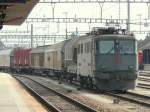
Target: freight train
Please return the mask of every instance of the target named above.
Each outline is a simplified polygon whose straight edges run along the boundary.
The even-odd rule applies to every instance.
[[[94,28],[91,32],[83,36],[77,37],[72,38],[52,45],[42,46],[36,48],[30,49],[12,49],[7,51],[3,50],[0,51],[0,65],[1,69],[10,70],[14,72],[27,72],[37,74],[43,74],[50,75],[56,77],[60,79],[64,79],[71,82],[75,81],[79,82],[82,86],[95,87],[101,90],[120,90],[125,91],[129,89],[134,89],[136,85],[136,81],[138,74],[138,59],[137,46],[137,42],[134,36],[135,35],[127,34],[122,30],[117,30],[113,28]],[[3,64],[7,62],[9,64]]]

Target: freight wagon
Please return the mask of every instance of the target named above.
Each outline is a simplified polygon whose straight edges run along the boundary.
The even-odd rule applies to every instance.
[[[45,70],[44,66],[45,54],[45,50],[50,46],[38,46],[40,47],[34,48],[31,50],[30,63],[31,63],[30,68],[33,74],[34,73],[39,74],[43,74],[44,69]]]
[[[10,71],[11,68],[10,68],[13,63],[13,49],[0,49],[0,70],[2,70],[6,72]]]
[[[18,72],[22,72],[29,71],[30,65],[30,55],[31,49],[17,48],[15,48],[13,52],[14,57],[13,58],[13,63],[11,68],[14,73],[15,71]]]
[[[64,59],[63,48],[64,44],[65,46],[66,41],[62,41],[64,42],[57,43],[48,47],[45,51],[45,54],[44,67],[46,69],[44,73],[47,73],[49,75],[58,75],[64,71],[64,64],[63,57]],[[60,76],[55,76],[58,77]]]

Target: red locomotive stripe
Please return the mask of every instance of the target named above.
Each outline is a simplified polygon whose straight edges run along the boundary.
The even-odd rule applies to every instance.
[[[115,54],[114,64],[115,63],[116,64],[120,64],[120,56],[118,52]]]

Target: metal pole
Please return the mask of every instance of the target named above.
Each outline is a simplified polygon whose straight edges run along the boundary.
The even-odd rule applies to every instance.
[[[52,16],[54,20],[55,14],[55,3],[50,4],[52,5]]]
[[[76,27],[76,36],[78,36],[78,27]]]
[[[67,28],[67,16],[68,12],[64,12],[66,19],[66,39],[68,39],[68,38],[67,31],[68,33]]]
[[[150,19],[150,7],[149,3],[147,3],[148,9],[148,19]]]
[[[119,22],[120,20],[120,12],[121,14],[120,9],[121,11],[120,4],[120,0],[119,1]]]
[[[54,45],[56,42],[56,36],[54,36]]]
[[[68,39],[67,31],[67,27],[66,30],[66,39]]]
[[[31,48],[33,48],[33,24],[31,24]]]
[[[141,31],[142,27],[141,29],[142,23],[141,18],[142,20],[141,16],[143,15],[140,14],[136,16],[140,17],[139,18],[139,22],[140,28],[139,26],[140,30],[139,28],[140,32],[141,34]]]
[[[130,32],[130,0],[128,0],[127,3],[127,9],[128,17],[127,26],[127,30],[129,34]]]
[[[59,27],[59,22],[57,22],[57,33],[59,33],[60,25]]]
[[[101,22],[102,24],[103,12],[103,7],[104,3],[99,3],[99,4],[101,11],[101,15],[100,13],[101,17]]]
[[[150,6],[147,8],[149,9],[148,14],[148,19],[150,19]]]
[[[91,30],[91,23],[88,23],[89,33]]]
[[[141,18],[141,14],[139,15],[140,23],[140,34],[141,32],[141,25],[142,27]]]

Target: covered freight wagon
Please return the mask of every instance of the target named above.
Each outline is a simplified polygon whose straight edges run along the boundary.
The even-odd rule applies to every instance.
[[[33,48],[31,51],[30,61],[31,63],[31,68],[34,73],[43,73],[44,65],[45,50],[46,50],[48,46],[40,46],[36,48]]]
[[[54,75],[54,72],[56,77],[60,77],[60,76],[64,75],[64,71],[66,71],[64,59],[64,47],[66,44],[66,43],[68,40],[64,41],[63,41],[59,43],[57,43],[48,47],[45,52],[45,56],[44,60],[45,59],[44,63],[45,73],[49,75]]]
[[[15,49],[14,52],[14,65],[17,66],[23,66],[21,67],[25,66],[29,66],[30,64],[30,60],[29,60],[31,49],[22,49],[18,48],[20,49]]]
[[[12,66],[13,62],[13,49],[0,49],[0,70],[9,71],[11,66]]]
[[[62,42],[58,43],[48,47],[45,52],[45,59],[44,68],[45,68],[53,70],[63,70],[63,65],[64,67],[63,62],[63,50],[62,52],[64,44],[65,41]]]
[[[14,53],[13,51],[14,56],[13,61],[13,65],[12,70],[19,72],[19,71],[21,72],[25,71],[23,72],[27,71],[25,70],[29,71],[27,70],[30,66],[30,55],[31,49],[18,48],[14,49]]]

